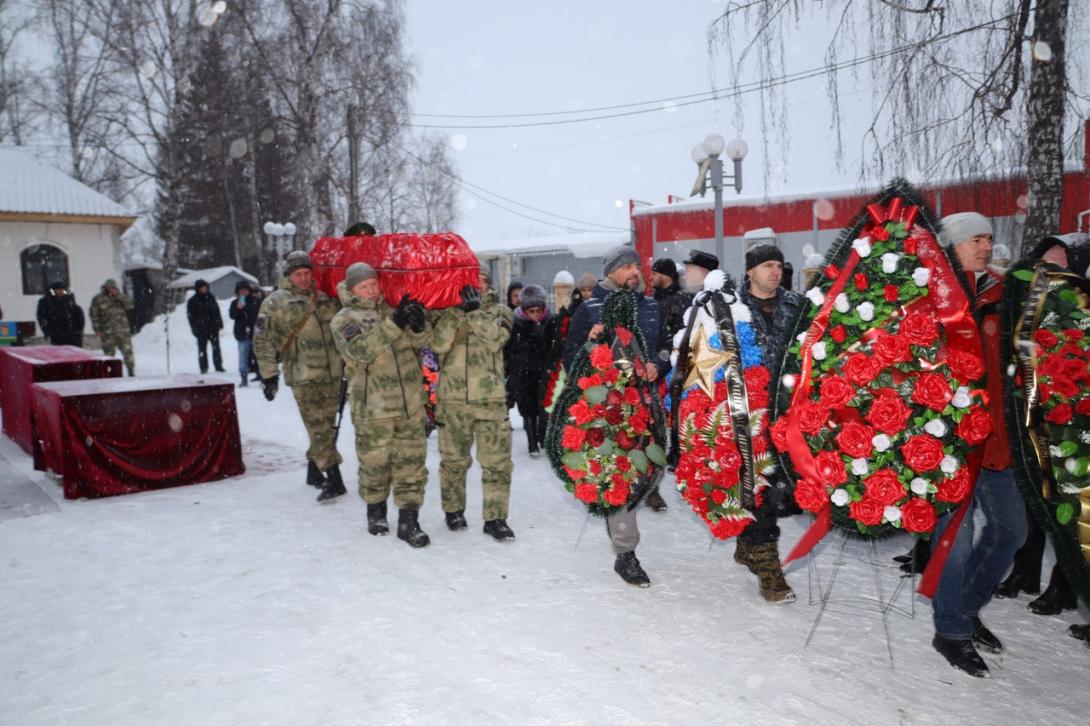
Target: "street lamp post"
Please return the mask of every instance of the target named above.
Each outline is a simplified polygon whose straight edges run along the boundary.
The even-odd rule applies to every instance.
[[[736,193],[740,193],[742,186],[742,162],[748,151],[748,146],[742,139],[736,139],[727,144],[721,135],[713,133],[692,149],[691,156],[699,169],[697,179],[690,196],[705,195],[709,182],[714,192],[715,210],[715,236],[717,249],[720,255],[724,255],[723,242],[723,196],[724,182],[729,180],[733,182]],[[720,156],[724,151],[733,164],[733,175],[724,175],[723,163]]]
[[[263,225],[263,230],[267,236],[267,246],[270,252],[274,252],[276,256],[275,271],[276,279],[279,279],[284,264],[284,256],[292,247],[293,238],[296,232],[296,226],[292,223],[279,223],[268,221]]]

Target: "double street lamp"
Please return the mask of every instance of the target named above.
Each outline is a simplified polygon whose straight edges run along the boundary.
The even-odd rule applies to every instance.
[[[748,146],[742,139],[736,139],[727,144],[721,135],[713,133],[706,137],[704,141],[693,148],[691,154],[692,159],[699,166],[698,175],[690,196],[705,195],[709,183],[714,191],[715,205],[715,236],[718,253],[723,254],[723,210],[722,195],[725,181],[732,181],[736,192],[740,192],[742,188],[742,162],[748,151]],[[733,163],[733,175],[724,174],[723,163],[719,156],[725,151],[727,156]]]
[[[275,277],[279,279],[284,263],[284,256],[292,249],[293,238],[296,233],[296,226],[292,223],[279,223],[268,221],[263,226],[263,230],[267,237],[267,246],[268,250],[275,253],[276,259]]]

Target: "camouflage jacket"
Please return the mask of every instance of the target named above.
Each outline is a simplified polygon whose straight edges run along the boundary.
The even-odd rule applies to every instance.
[[[440,370],[437,401],[440,408],[446,403],[495,407],[506,418],[506,400],[503,349],[511,334],[513,312],[505,306],[500,305],[494,292],[489,291],[483,295],[483,304],[479,309],[467,314],[458,307],[445,308],[433,314],[434,333],[431,347],[440,359]]]
[[[94,332],[99,335],[129,335],[131,331],[130,325],[129,314],[134,308],[134,303],[130,297],[119,291],[114,295],[110,295],[103,286],[101,292],[95,295],[92,299],[89,311]]]
[[[342,373],[342,361],[336,349],[329,326],[339,307],[337,302],[316,288],[308,292],[292,285],[287,278],[282,278],[279,289],[271,294],[262,302],[255,327],[253,344],[261,378],[270,378],[278,374],[278,360],[283,363],[284,380],[287,385],[339,381]],[[299,332],[289,341],[296,328]]]
[[[431,334],[430,326],[420,333],[400,329],[390,317],[392,310],[381,297],[375,302],[363,299],[351,292],[342,281],[338,286],[338,294],[343,307],[335,316],[330,326],[337,349],[346,360],[354,424],[358,426],[376,420],[406,417],[424,417],[425,398],[419,351],[430,342]]]

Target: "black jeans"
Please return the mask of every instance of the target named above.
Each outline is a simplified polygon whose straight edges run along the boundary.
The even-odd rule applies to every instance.
[[[218,331],[209,335],[196,335],[200,373],[206,373],[208,369],[207,350],[207,344],[211,341],[214,368],[219,371],[223,371],[223,366]]]

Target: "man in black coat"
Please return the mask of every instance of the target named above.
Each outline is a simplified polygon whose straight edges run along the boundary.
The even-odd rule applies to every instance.
[[[242,279],[236,285],[236,297],[229,309],[229,316],[234,322],[233,331],[238,347],[238,365],[241,378],[240,387],[248,387],[248,376],[251,369],[250,364],[253,337],[260,306],[260,301],[253,293],[250,283]]]
[[[85,322],[84,312],[75,302],[74,295],[67,287],[66,282],[58,280],[52,283],[49,290],[39,301],[37,308],[37,320],[44,336],[54,345],[69,345],[81,347]]]
[[[663,328],[668,340],[672,341],[674,336],[684,325],[684,313],[692,304],[693,296],[682,289],[679,283],[679,274],[675,262],[668,258],[660,258],[653,263],[651,279],[654,298],[659,305],[663,324]]]
[[[635,293],[637,298],[636,323],[643,335],[648,349],[647,380],[655,382],[668,373],[670,367],[669,356],[670,342],[663,333],[658,303],[640,292],[641,280],[638,253],[630,246],[619,246],[610,250],[603,258],[604,279],[595,286],[592,297],[579,306],[573,317],[564,348],[564,365],[569,372],[579,349],[602,334],[604,327],[600,321],[605,299],[612,291],[625,287]],[[634,553],[640,538],[637,522],[637,508],[618,507],[606,519],[607,529],[616,558],[614,570],[625,582],[641,587],[649,587],[650,581]]]
[[[199,367],[202,374],[208,371],[207,344],[211,341],[214,367],[217,372],[224,372],[219,341],[219,331],[224,327],[218,301],[209,291],[208,283],[202,279],[196,281],[194,286],[195,294],[187,301],[187,316],[191,330],[197,341]]]

